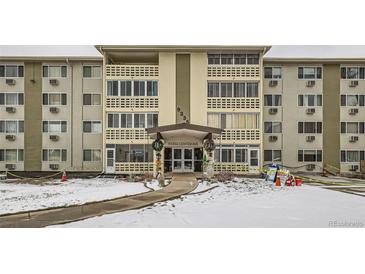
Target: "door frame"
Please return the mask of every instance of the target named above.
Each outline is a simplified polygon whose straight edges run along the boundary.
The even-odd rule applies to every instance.
[[[179,172],[183,173],[194,172],[194,148],[186,148],[176,147],[172,147],[172,172]],[[187,170],[186,168],[185,170],[185,149],[187,149],[191,150],[192,154],[192,158],[191,159],[187,159],[187,161],[191,161],[192,163],[192,168]],[[175,159],[175,150],[181,150],[181,159]],[[181,163],[181,169],[175,169],[174,166],[174,162],[177,161]]]
[[[110,174],[114,174],[115,172],[115,168],[116,150],[115,148],[106,148],[106,162],[105,173]],[[111,151],[113,152],[113,156],[112,158],[108,158],[108,152]],[[113,159],[113,165],[111,166],[108,165],[108,161],[109,159]]]

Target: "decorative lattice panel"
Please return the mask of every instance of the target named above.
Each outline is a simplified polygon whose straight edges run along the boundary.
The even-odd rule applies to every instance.
[[[224,130],[221,136],[217,138],[222,140],[223,141],[227,141],[225,140],[232,141],[240,141],[245,140],[256,141],[260,141],[260,130],[256,129],[249,130],[247,129],[228,129]]]
[[[107,129],[106,132],[106,140],[147,140],[150,138],[147,134],[145,130],[146,129]]]
[[[153,172],[153,163],[151,162],[116,162],[115,165],[115,172],[118,173],[137,174],[149,172]]]
[[[223,65],[209,65],[208,68],[208,77],[230,77],[251,78],[259,78],[260,76],[260,66],[256,65],[231,66]]]
[[[108,96],[110,97],[106,97],[106,108],[158,108],[159,106],[159,101],[158,97],[137,97],[139,98],[133,97],[120,97]]]
[[[248,173],[249,171],[249,165],[246,163],[224,163],[220,162],[214,164],[214,171],[217,172],[227,171],[241,173]]]
[[[209,99],[208,97],[207,105],[208,109],[231,109],[229,108],[236,109],[259,109],[260,107],[260,99],[258,98],[216,98],[210,97]]]
[[[159,66],[155,65],[106,65],[106,77],[158,77],[159,75]]]

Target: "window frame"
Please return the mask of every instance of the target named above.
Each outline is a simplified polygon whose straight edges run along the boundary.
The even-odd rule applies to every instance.
[[[306,81],[315,80],[322,80],[323,78],[323,66],[298,66],[297,69],[297,80],[302,80]],[[304,73],[305,69],[315,69],[314,74],[314,78],[305,78],[305,75],[307,74]],[[318,77],[319,72],[318,71],[319,68],[321,77]],[[300,70],[302,70],[302,74],[300,72]],[[300,77],[300,75],[302,75],[302,76],[303,78]]]
[[[69,69],[67,65],[57,65],[47,64],[43,64],[42,67],[42,78],[53,79],[64,79],[68,78],[69,74],[68,71]],[[58,76],[50,76],[50,73],[49,68],[51,67],[59,67],[60,69],[60,75]],[[63,74],[63,68],[67,69],[66,70],[66,76],[62,76]],[[46,74],[45,71],[45,67],[46,69]]]
[[[83,120],[83,133],[88,134],[98,134],[102,133],[102,121],[100,120]],[[94,125],[95,124],[100,124],[100,131],[93,131]],[[85,131],[85,123],[90,123],[90,130],[92,131],[88,132],[90,131]]]
[[[24,120],[18,119],[2,119],[4,120],[0,120],[0,123],[3,123],[4,127],[4,131],[1,131],[0,132],[0,133],[9,134],[17,134],[24,133]],[[16,122],[16,132],[7,132],[7,123],[10,122]],[[20,126],[21,122],[23,124],[22,127]],[[20,128],[22,128],[22,131],[19,131]],[[1,130],[1,126],[0,129]]]
[[[4,76],[0,75],[0,78],[10,78],[8,79],[17,78],[24,78],[24,64],[0,64],[0,67],[3,67],[4,71]],[[10,67],[16,66],[16,76],[8,76],[7,73],[7,67],[11,66]],[[23,74],[20,76],[18,75]],[[19,68],[22,67],[22,69]],[[22,71],[22,73],[19,72]]]
[[[102,74],[103,74],[102,70],[102,66],[100,65],[83,65],[83,78],[88,79],[102,79]],[[90,67],[91,71],[91,75],[90,77],[86,77],[85,74],[85,68],[88,68],[86,67]],[[100,71],[100,75],[98,76],[93,76],[93,69],[97,67]]]
[[[83,93],[83,106],[101,106],[102,104],[102,94],[97,92],[86,92],[88,93]],[[94,100],[93,98],[96,96],[99,96],[99,102],[101,103],[97,104],[93,104]],[[90,96],[90,104],[85,104],[85,96]]]
[[[24,92],[1,92],[0,94],[0,98],[1,96],[4,103],[2,104],[0,101],[0,105],[3,106],[7,107],[8,106],[24,106],[25,103],[24,100],[25,99]],[[7,104],[7,97],[10,93],[12,95],[16,94],[16,104]],[[22,104],[19,104],[20,99],[22,96]]]
[[[276,66],[265,66],[264,69],[264,79],[273,80],[278,80],[282,79],[282,67]],[[275,70],[273,69],[278,69],[280,70],[280,74],[279,77],[274,77],[273,71]],[[266,77],[266,70],[268,70],[271,69],[270,75],[272,76],[270,77]]]

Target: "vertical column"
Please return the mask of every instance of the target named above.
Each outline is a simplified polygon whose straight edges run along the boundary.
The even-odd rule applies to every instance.
[[[24,117],[24,171],[41,171],[42,167],[42,127],[41,129],[42,121],[42,74],[41,76],[42,67],[40,62],[25,62],[24,93],[25,94]]]
[[[187,120],[191,121],[190,120],[190,54],[176,54],[176,111],[175,109],[176,115],[176,123],[183,123]],[[180,111],[176,112],[179,107]]]
[[[337,64],[327,64],[323,66],[323,165],[330,165],[340,169],[340,66]]]

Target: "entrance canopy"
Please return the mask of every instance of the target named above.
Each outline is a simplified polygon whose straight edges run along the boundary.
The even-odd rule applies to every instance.
[[[165,146],[198,146],[202,144],[203,140],[211,136],[216,137],[222,133],[223,129],[204,126],[185,123],[179,123],[181,124],[176,124],[157,127],[151,128],[147,128],[146,130],[150,137],[154,139],[164,139],[165,143]]]

